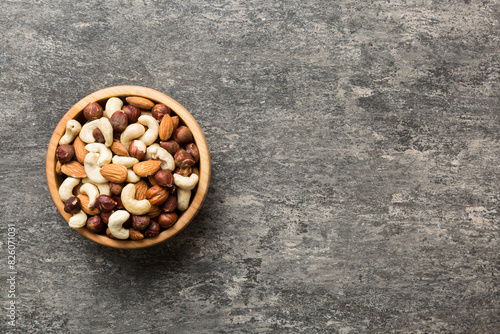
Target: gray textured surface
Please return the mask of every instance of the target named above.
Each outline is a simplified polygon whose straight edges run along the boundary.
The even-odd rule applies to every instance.
[[[2,103],[0,117],[1,155],[0,194],[2,262],[0,300],[7,302],[6,223],[15,223],[17,230],[17,333],[25,333],[377,333],[496,333],[500,332],[499,179],[500,4],[496,1],[295,1],[165,1],[40,1],[1,1],[0,6],[0,99]],[[140,251],[113,250],[90,242],[68,228],[51,201],[45,182],[44,160],[49,138],[61,115],[82,97],[103,87],[130,83],[154,88],[175,98],[197,118],[207,137],[213,160],[213,175],[209,195],[198,217],[182,234],[160,246]],[[0,331],[12,331],[2,314]]]

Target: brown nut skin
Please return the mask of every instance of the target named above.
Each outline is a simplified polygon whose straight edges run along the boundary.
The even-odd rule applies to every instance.
[[[154,176],[154,180],[157,184],[158,186],[171,188],[174,184],[174,179],[172,174],[169,170],[165,169],[163,170],[159,170]]]
[[[177,196],[169,196],[168,198],[160,207],[163,212],[174,212],[177,207]]]
[[[117,206],[117,202],[113,200],[113,198],[107,195],[99,195],[97,198],[96,202],[97,204],[97,208],[101,211],[109,211],[113,210]]]
[[[179,117],[177,116],[172,116],[171,118],[173,126],[173,132],[175,132],[179,125],[180,121]]]
[[[180,149],[180,145],[174,140],[170,140],[166,141],[161,141],[160,143],[161,147],[162,147],[166,150],[172,155],[176,155],[174,154]]]
[[[106,224],[106,226],[109,222],[109,218],[114,211],[104,211],[106,212],[101,212],[100,216],[101,218],[102,223]]]
[[[138,108],[134,106],[130,105],[126,105],[122,107],[123,112],[127,115],[128,120],[128,124],[132,124],[137,122],[139,117],[141,116],[141,110]]]
[[[158,223],[156,221],[152,220],[151,220],[150,224],[144,233],[145,238],[150,238],[158,236],[160,232],[160,227]]]
[[[93,130],[92,134],[97,143],[105,143],[105,139],[104,136],[100,130],[100,129],[97,128]]]
[[[125,208],[122,202],[121,197],[122,196],[116,195],[115,195],[111,197],[116,203],[116,209],[119,210],[124,210]]]
[[[144,239],[144,235],[139,231],[133,228],[132,228],[130,229],[129,230],[129,238],[132,240],[140,240]]]
[[[76,197],[71,197],[67,200],[66,200],[64,208],[64,211],[71,214],[75,214],[81,211],[81,204],[80,200]]]
[[[124,222],[122,226],[124,227],[122,228],[128,229],[132,227],[132,216],[130,216],[128,220],[125,222]]]
[[[178,218],[177,214],[174,212],[170,212],[172,213],[162,213],[158,218],[158,223],[162,229],[163,228],[166,229],[174,225]]]
[[[64,145],[59,145],[56,150],[56,159],[62,163],[66,163],[70,162],[73,158],[75,154],[75,151],[73,145],[67,144],[62,144]]]
[[[142,149],[137,143],[137,140],[133,140],[135,141],[132,141],[129,147],[129,152],[130,156],[138,159],[139,160],[143,160],[146,154],[146,150],[144,150],[144,146]]]
[[[200,157],[199,151],[195,143],[190,143],[185,146],[185,150],[194,158],[196,164],[197,162],[198,164]]]
[[[193,167],[192,169],[192,173],[196,174],[199,178],[200,176],[200,172],[198,168],[197,167]]]
[[[176,167],[174,170],[174,174],[178,174],[183,176],[188,177],[192,174],[192,167],[188,167],[190,166],[182,168]]]
[[[150,217],[144,215],[142,216],[133,216],[132,219],[132,224],[133,228],[139,231],[142,231],[146,229],[149,225],[151,221]]]
[[[166,201],[169,196],[169,192],[166,191],[165,188],[158,186],[154,186],[150,188],[149,188],[146,193],[146,197],[152,205],[158,206],[162,204]]]
[[[85,118],[89,121],[95,120],[101,118],[103,115],[103,109],[99,104],[95,102],[91,102],[84,108],[83,113]]]
[[[161,120],[165,114],[171,115],[171,109],[167,106],[165,104],[159,103],[161,104],[155,104],[155,105],[152,109],[152,115],[156,120],[161,121]]]
[[[116,239],[116,237],[114,237],[111,233],[109,228],[107,228],[106,231],[106,235],[111,239]]]
[[[110,191],[111,195],[117,196],[121,194],[122,188],[123,190],[124,184],[122,183],[110,183]]]
[[[105,227],[106,226],[102,221],[100,216],[93,216],[89,218],[88,219],[85,226],[87,230],[92,231],[90,232],[98,233],[102,231]]]
[[[113,129],[114,133],[119,133],[123,132],[128,125],[128,116],[122,111],[115,111],[109,120]]]
[[[193,138],[191,130],[186,126],[180,126],[175,130],[174,134],[173,139],[179,143],[180,145],[189,143],[193,141]]]
[[[178,150],[180,151],[177,151],[175,155],[174,154],[175,165],[180,168],[190,167],[194,165],[195,161],[193,157],[186,150],[182,149]]]

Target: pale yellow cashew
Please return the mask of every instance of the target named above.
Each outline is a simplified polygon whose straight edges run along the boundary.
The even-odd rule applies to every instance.
[[[180,175],[180,174],[175,173],[173,174],[174,180],[174,182],[177,187],[180,188],[187,190],[191,190],[197,185],[199,177],[194,173],[193,173],[188,177]]]
[[[82,210],[78,213],[71,216],[68,222],[68,223],[70,227],[75,229],[78,228],[84,227],[86,225],[87,217],[86,213]]]
[[[143,215],[150,211],[151,206],[150,202],[146,199],[142,200],[136,200],[135,195],[136,189],[135,184],[129,183],[122,189],[121,196],[122,203],[127,211],[135,215]]]
[[[96,183],[92,182],[88,177],[83,179],[82,178],[82,183],[91,183],[95,185],[98,189],[99,191],[99,195],[106,195],[110,196],[111,195],[110,190],[110,186],[109,182],[105,183]]]
[[[61,145],[66,144],[70,144],[76,137],[80,132],[82,128],[81,124],[78,121],[74,120],[69,120],[66,124],[65,133],[58,143]]]
[[[104,114],[105,118],[106,116],[109,120],[113,114],[115,112],[122,109],[123,105],[123,101],[117,97],[113,97],[107,100],[105,107]]]
[[[98,167],[102,167],[107,164],[112,163],[111,162],[113,155],[110,149],[103,144],[101,143],[93,143],[85,145],[85,148],[88,152],[97,153],[100,155],[96,165],[100,166]]]
[[[98,120],[97,127],[100,130],[104,137],[105,141],[105,146],[108,147],[112,145],[113,141],[113,129],[111,124],[108,118],[104,117],[102,117]]]
[[[68,200],[69,198],[74,196],[73,194],[73,190],[80,182],[80,178],[67,177],[61,184],[59,188],[59,195],[62,201],[64,202]]]
[[[146,131],[144,127],[140,124],[135,123],[127,126],[127,127],[122,133],[120,136],[120,142],[128,149],[132,140],[136,139],[144,135],[145,131]]]
[[[98,122],[100,120],[94,120],[84,124],[79,134],[80,139],[85,143],[94,143],[95,139],[93,135],[93,131],[97,128]]]
[[[127,157],[115,155],[112,159],[113,164],[118,164],[123,165],[128,168],[132,168],[135,164],[139,163],[139,160],[133,157]]]
[[[175,161],[171,154],[166,150],[159,145],[160,144],[155,143],[155,144],[150,145],[147,149],[146,155],[144,160],[158,159],[162,162],[160,168],[163,169],[167,169],[172,172],[175,168]]]
[[[123,229],[123,224],[129,219],[130,213],[124,210],[117,210],[109,216],[108,227],[111,233],[115,238],[124,240],[129,238],[129,230],[124,228]]]
[[[84,165],[85,171],[87,175],[88,178],[94,183],[106,183],[109,181],[101,175],[100,171],[101,167],[98,166],[97,162],[99,158],[99,154],[97,153],[89,153],[85,156]]]
[[[92,183],[84,183],[80,188],[80,193],[83,194],[87,195],[89,198],[89,202],[88,206],[91,210],[95,208],[97,198],[99,195],[99,191],[97,187]]]
[[[191,190],[181,189],[183,188],[178,188],[177,191],[177,209],[181,211],[185,211],[189,206],[189,203],[191,195]]]
[[[148,128],[144,135],[137,139],[143,142],[146,146],[150,145],[154,143],[158,137],[159,126],[158,122],[154,117],[147,115],[143,115],[138,118],[138,122]]]
[[[136,174],[132,169],[128,169],[127,172],[127,178],[126,182],[132,183],[136,183],[140,181],[141,177]]]

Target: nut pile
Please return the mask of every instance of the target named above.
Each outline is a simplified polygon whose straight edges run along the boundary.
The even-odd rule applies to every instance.
[[[82,125],[76,120],[69,120],[66,125],[66,130],[56,150],[56,173],[67,176],[59,187],[59,195],[64,204],[64,210],[73,215],[69,220],[69,226],[73,228],[85,227],[93,233],[106,234],[109,238],[137,240],[154,237],[175,224],[180,214],[188,208],[192,191],[197,185],[199,178],[199,152],[189,127],[179,124],[179,119],[168,106],[137,96],[125,97],[126,105],[122,99],[115,97],[108,99],[104,109],[96,102],[89,103],[83,111],[86,123]]]

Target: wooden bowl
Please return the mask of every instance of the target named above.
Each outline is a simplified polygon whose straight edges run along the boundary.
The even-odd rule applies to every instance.
[[[54,131],[48,147],[46,159],[46,174],[48,187],[53,200],[57,208],[66,221],[72,216],[64,211],[64,204],[60,199],[58,190],[63,178],[57,175],[55,171],[56,160],[55,155],[59,140],[64,134],[67,121],[71,119],[77,119],[84,125],[83,109],[91,102],[95,101],[104,106],[106,100],[112,97],[138,96],[147,98],[157,103],[162,103],[168,106],[192,132],[195,143],[199,149],[200,157],[199,165],[200,177],[196,192],[192,197],[190,207],[179,216],[178,221],[170,228],[161,232],[157,237],[143,239],[138,241],[126,240],[116,240],[88,231],[85,227],[76,229],[83,236],[100,244],[111,247],[125,249],[134,249],[148,247],[158,244],[176,235],[190,223],[199,210],[207,194],[210,179],[211,169],[209,152],[205,137],[200,127],[192,115],[180,104],[168,96],[155,90],[138,86],[116,86],[100,90],[87,96],[72,106],[59,122]]]

